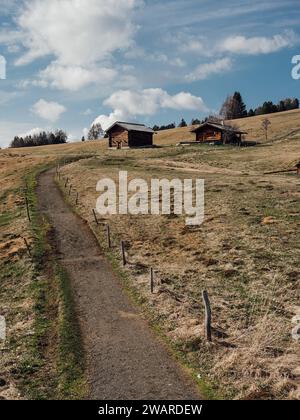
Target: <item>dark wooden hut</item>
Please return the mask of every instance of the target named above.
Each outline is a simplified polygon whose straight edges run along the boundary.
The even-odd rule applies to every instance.
[[[227,144],[225,143],[241,144],[242,140],[242,135],[248,133],[235,129],[234,127],[220,123],[210,122],[206,122],[192,130],[196,135],[196,142],[203,143],[207,142],[210,143],[216,143]]]
[[[153,139],[154,131],[142,124],[129,123],[125,122],[115,122],[110,128],[105,131],[109,139],[109,147],[117,149],[128,148],[149,147],[153,146]]]

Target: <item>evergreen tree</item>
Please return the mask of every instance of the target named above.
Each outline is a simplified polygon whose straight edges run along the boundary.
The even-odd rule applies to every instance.
[[[43,132],[36,134],[23,137],[16,136],[11,143],[10,147],[15,148],[28,147],[32,147],[46,145],[67,143],[67,133],[62,130],[57,130],[55,133],[51,132],[45,133],[47,132]]]
[[[246,106],[240,93],[241,92],[235,92],[233,96],[233,98],[236,102],[236,106],[237,108],[236,113],[237,111],[237,117],[235,118],[242,118],[247,117],[247,111]]]
[[[178,127],[183,128],[183,127],[187,127],[187,125],[186,121],[182,118],[181,122],[179,123]]]
[[[224,119],[229,120],[235,119],[242,118],[246,117],[247,115],[246,105],[244,103],[241,95],[240,92],[235,92],[232,96],[228,96],[225,101],[220,111],[220,115],[222,115]]]

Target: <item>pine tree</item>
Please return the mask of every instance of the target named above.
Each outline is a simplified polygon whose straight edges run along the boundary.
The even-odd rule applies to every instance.
[[[177,126],[179,127],[183,128],[181,127],[187,127],[187,125],[186,121],[182,118],[182,119],[179,125]]]
[[[235,92],[233,96],[233,99],[236,101],[237,105],[237,115],[239,115],[235,118],[242,118],[247,117],[247,111],[246,106],[240,93],[241,92]]]

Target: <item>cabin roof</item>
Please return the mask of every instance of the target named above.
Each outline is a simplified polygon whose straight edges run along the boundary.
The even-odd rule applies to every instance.
[[[115,126],[118,126],[123,128],[128,131],[136,131],[141,132],[150,133],[154,134],[154,132],[151,128],[147,127],[143,124],[132,123],[124,122],[120,122],[118,121],[116,122],[106,130],[107,133],[112,130]]]
[[[238,130],[231,126],[222,124],[209,122],[205,122],[194,129],[190,131],[192,132],[196,132],[200,129],[206,126],[216,128],[224,132],[229,132],[239,134],[247,134],[247,132]]]

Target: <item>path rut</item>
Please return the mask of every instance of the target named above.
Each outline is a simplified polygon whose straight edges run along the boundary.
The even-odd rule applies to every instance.
[[[120,282],[104,257],[94,236],[87,224],[70,210],[54,181],[54,170],[42,174],[39,178],[37,190],[39,206],[39,210],[47,216],[53,226],[58,256],[61,264],[69,274],[82,335],[87,367],[87,374],[90,399],[113,400],[147,399],[154,400],[165,399],[169,400],[190,399],[196,400],[200,398],[194,384],[169,353],[165,345],[156,336],[131,302],[124,291]]]

